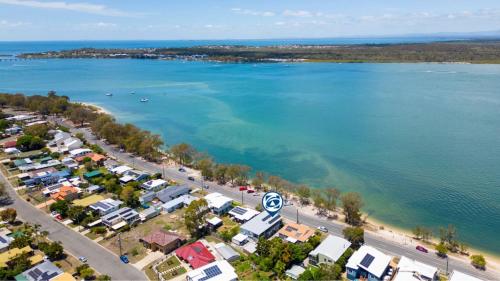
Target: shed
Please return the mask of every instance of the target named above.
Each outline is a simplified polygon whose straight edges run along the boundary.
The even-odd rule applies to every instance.
[[[240,254],[233,249],[233,248],[228,245],[224,243],[219,243],[215,245],[215,247],[216,251],[226,260],[230,262],[237,260],[240,258]]]

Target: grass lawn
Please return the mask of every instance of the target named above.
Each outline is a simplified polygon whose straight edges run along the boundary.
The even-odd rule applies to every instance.
[[[160,272],[163,272],[171,269],[176,267],[180,265],[180,262],[176,256],[172,256],[160,264],[158,265],[156,269]]]
[[[66,256],[64,259],[56,261],[53,263],[55,264],[65,272],[72,274],[76,271],[75,268],[82,264],[80,261],[79,261],[74,257],[68,254],[66,254]]]
[[[146,266],[144,271],[149,280],[154,281],[159,281],[158,275],[156,274],[152,268],[155,262],[153,262]]]
[[[175,269],[163,274],[163,277],[165,280],[169,280],[179,276],[187,272],[185,268],[183,267],[179,267]]]
[[[219,233],[226,230],[229,230],[239,225],[239,224],[235,222],[227,215],[223,216],[221,218],[223,222],[223,225],[217,229],[218,234]]]
[[[92,240],[96,240],[95,239],[101,236],[91,232],[88,233],[84,235],[86,236]]]
[[[182,220],[183,210],[178,210],[172,213],[158,216],[138,225],[133,227],[131,230],[121,233],[122,251],[128,255],[131,263],[134,263],[140,260],[146,256],[146,249],[139,240],[141,238],[158,229],[162,229],[167,225],[170,227],[171,231],[176,231],[186,236],[188,232]],[[118,255],[119,255],[119,248],[118,237],[117,235],[109,239],[100,241],[100,244],[107,248]]]

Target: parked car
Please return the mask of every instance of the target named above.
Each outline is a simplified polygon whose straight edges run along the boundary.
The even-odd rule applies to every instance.
[[[204,184],[203,186],[205,189],[209,189],[209,185],[208,184]]]
[[[420,251],[424,253],[428,253],[428,251],[425,247],[418,245],[416,246],[416,250]]]
[[[180,172],[186,172],[186,170],[182,167],[181,167],[177,170]]]
[[[324,226],[318,226],[317,229],[323,232],[328,233],[328,229]]]
[[[188,180],[193,181],[195,181],[195,178],[192,176],[188,176]]]
[[[124,263],[126,264],[129,263],[129,260],[127,256],[126,255],[122,255],[121,257],[120,255],[120,260]]]
[[[246,191],[248,189],[247,186],[240,186],[239,189],[239,191]]]
[[[88,261],[86,257],[82,256],[81,256],[77,258],[79,259],[78,260],[83,263],[87,263],[87,261]]]
[[[251,189],[247,189],[247,193],[255,193],[255,190]]]

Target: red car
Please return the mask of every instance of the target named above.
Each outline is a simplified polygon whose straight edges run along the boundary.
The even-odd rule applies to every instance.
[[[246,186],[240,186],[239,189],[239,191],[245,191],[249,188]]]
[[[420,251],[424,253],[428,253],[428,251],[425,247],[418,245],[417,247],[416,245],[416,250]]]

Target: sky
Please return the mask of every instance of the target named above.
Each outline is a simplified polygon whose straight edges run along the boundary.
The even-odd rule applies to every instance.
[[[193,39],[266,39],[289,38],[319,38],[393,36],[413,34],[430,34],[434,33],[500,31],[500,0],[301,0],[112,0],[102,1],[94,0],[0,0],[0,41],[39,40],[170,40]]]

